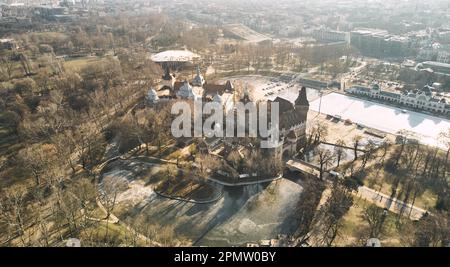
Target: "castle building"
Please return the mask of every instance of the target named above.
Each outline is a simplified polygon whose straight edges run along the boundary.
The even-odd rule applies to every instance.
[[[169,90],[172,97],[175,98],[191,100],[202,100],[205,102],[214,102],[219,103],[223,106],[225,115],[234,112],[234,116],[238,116],[235,104],[236,94],[234,85],[229,80],[223,84],[218,84],[208,83],[203,77],[198,67],[196,75],[190,82],[186,80],[182,82],[176,81],[174,76],[166,69],[165,74],[159,87],[159,91],[150,90],[147,97],[149,102],[153,103],[159,99],[158,97],[161,92]],[[272,101],[268,101],[269,113],[270,111],[271,103],[279,103],[279,125],[275,126],[278,128],[280,138],[278,147],[266,150],[277,158],[285,158],[290,157],[296,154],[299,147],[305,139],[306,129],[307,114],[309,110],[309,103],[306,92],[306,88],[302,87],[296,99],[292,102],[279,96]],[[244,93],[240,102],[246,103],[251,102],[250,96],[247,88],[244,88]],[[246,109],[244,128],[248,131],[249,123],[249,115]]]
[[[309,110],[309,103],[306,92],[306,88],[302,87],[294,103],[293,103],[286,99],[279,97],[269,102],[277,102],[279,105],[279,128],[280,136],[283,146],[281,153],[286,158],[294,155],[304,140],[306,135],[306,130],[307,114]]]
[[[188,80],[182,81],[177,81],[175,75],[170,72],[169,68],[165,68],[165,72],[160,81],[157,87],[157,94],[160,98],[164,95],[166,97],[186,99],[201,99],[205,101],[213,101],[214,97],[217,103],[219,96],[223,104],[229,107],[230,103],[232,103],[234,91],[234,87],[230,80],[223,84],[211,84],[206,82],[200,71],[199,67],[197,67],[197,72],[195,77],[189,82]]]

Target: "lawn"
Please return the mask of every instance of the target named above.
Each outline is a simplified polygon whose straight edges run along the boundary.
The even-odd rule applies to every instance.
[[[129,230],[125,227],[119,224],[108,223],[108,230],[106,226],[106,222],[99,222],[98,224],[94,224],[89,228],[84,231],[80,237],[82,242],[81,246],[91,246],[95,244],[89,244],[89,239],[92,238],[95,240],[96,245],[102,245],[98,240],[104,240],[108,231],[108,240],[115,246],[122,246],[126,244],[129,245],[133,244],[132,240],[135,236],[136,242],[135,246],[146,246],[145,241],[140,238],[136,236]]]
[[[36,33],[32,33],[31,36],[32,38],[36,38],[40,41],[44,43],[49,43],[53,41],[54,40],[64,40],[68,38],[68,35],[64,33],[58,32],[34,32]]]
[[[366,166],[366,174],[363,180],[364,185],[375,190],[379,191],[384,194],[390,196],[392,192],[392,185],[394,180],[398,179],[401,181],[405,180],[404,174],[394,174],[387,171],[383,168],[379,169],[379,167],[375,164],[378,159],[369,160]],[[414,205],[423,209],[432,209],[436,206],[437,196],[431,189],[424,188],[424,193],[417,196]],[[405,192],[403,192],[402,182],[400,182],[397,189],[397,194],[396,198],[403,201],[404,196]],[[390,148],[386,157],[386,162],[389,157],[392,157],[392,155],[395,145]],[[361,161],[361,157],[357,161],[358,167]],[[377,151],[378,155],[381,155],[382,151]],[[411,204],[412,198],[407,201]],[[342,166],[340,170],[342,171]]]
[[[64,66],[66,70],[78,71],[90,65],[96,64],[102,61],[102,58],[98,57],[84,57],[80,58],[74,59],[69,59],[64,62]]]
[[[195,200],[200,201],[209,199],[214,196],[215,190],[213,186],[208,184],[200,183],[192,179],[185,177],[179,177],[169,180],[167,180],[159,184],[155,190],[167,196],[183,198]]]
[[[335,242],[335,246],[361,246],[361,242],[365,242],[365,240],[360,240],[361,232],[369,226],[362,218],[362,215],[366,207],[370,206],[370,202],[355,197],[353,205],[342,219],[343,223],[342,227],[340,229],[340,234]],[[381,242],[382,246],[405,246],[405,238],[408,233],[408,231],[399,230],[396,225],[396,214],[389,212],[384,223],[385,231],[379,238]],[[413,223],[407,219],[401,222],[404,223],[406,228]]]

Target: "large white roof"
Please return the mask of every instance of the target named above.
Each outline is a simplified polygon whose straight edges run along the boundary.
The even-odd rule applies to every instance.
[[[151,56],[152,61],[157,62],[185,62],[200,58],[200,56],[199,55],[187,50],[170,50],[155,54]]]

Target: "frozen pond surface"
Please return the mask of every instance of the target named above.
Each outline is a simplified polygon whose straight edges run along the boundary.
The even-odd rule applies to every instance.
[[[450,127],[450,120],[407,110],[407,113],[402,113],[402,108],[398,108],[352,97],[337,93],[332,93],[322,97],[321,109],[321,113],[332,115],[338,115],[345,119],[349,119],[354,122],[359,124],[386,132],[394,134],[401,130],[407,130],[416,133],[422,143],[433,145],[440,145],[437,140],[439,133],[448,131]],[[319,111],[320,98],[310,102],[310,110]]]
[[[243,205],[236,209],[234,213],[228,216],[228,218],[206,233],[199,244],[207,246],[232,246],[239,245],[246,242],[256,242],[265,239],[276,238],[278,234],[291,234],[296,230],[297,222],[294,215],[292,215],[303,188],[299,185],[291,181],[284,179],[273,182],[265,189],[249,197]]]
[[[278,234],[291,234],[295,231],[298,224],[297,218],[293,212],[303,189],[299,184],[286,179],[280,179],[265,186],[259,185],[253,185],[241,187],[231,187],[225,188],[223,198],[212,204],[198,204],[190,203],[158,197],[150,197],[142,204],[137,206],[134,211],[147,218],[148,223],[156,223],[160,225],[173,226],[177,235],[181,235],[190,239],[198,246],[237,246],[249,242],[257,242],[263,239],[276,238]]]
[[[190,239],[195,245],[204,246],[237,246],[249,242],[257,242],[263,239],[275,238],[280,234],[292,234],[298,227],[298,213],[293,212],[303,190],[300,180],[292,180],[284,178],[274,181],[262,184],[232,187],[216,186],[223,190],[223,197],[216,202],[204,204],[200,204],[165,198],[155,193],[153,189],[160,180],[152,177],[165,169],[157,164],[132,160],[119,160],[111,163],[105,167],[102,176],[102,183],[106,180],[129,185],[121,189],[117,197],[117,209],[115,213],[120,219],[131,224],[137,218],[144,219],[149,225],[153,224],[172,227],[178,236]]]

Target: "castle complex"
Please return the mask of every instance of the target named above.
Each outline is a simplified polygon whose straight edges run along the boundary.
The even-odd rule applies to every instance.
[[[233,83],[229,80],[223,84],[208,83],[203,76],[198,67],[195,77],[191,80],[177,81],[176,77],[166,67],[165,72],[157,86],[149,90],[147,96],[147,103],[153,105],[161,101],[170,99],[201,100],[204,102],[215,102],[221,104],[226,115],[231,112],[237,113],[236,106],[237,101],[245,104],[251,101],[251,97],[246,87],[241,98],[239,100]],[[278,103],[279,107],[279,124],[278,126],[280,139],[279,146],[272,150],[277,158],[294,156],[296,154],[301,143],[305,137],[307,115],[309,108],[309,103],[306,92],[306,88],[302,87],[297,98],[293,103],[290,101],[281,97],[276,98],[267,102],[269,107],[274,103]],[[245,123],[245,129],[248,130],[249,118],[250,117],[246,116]]]

